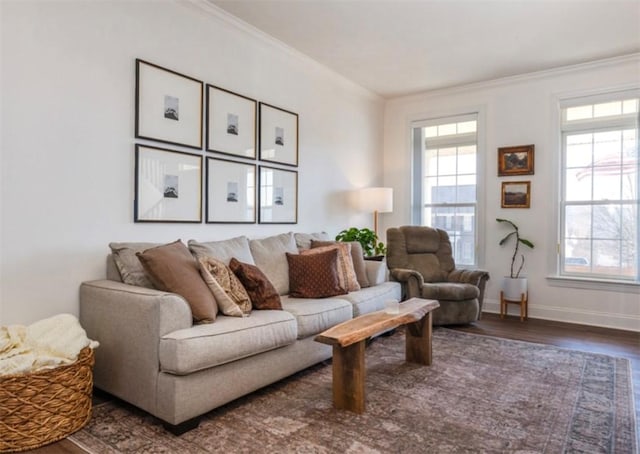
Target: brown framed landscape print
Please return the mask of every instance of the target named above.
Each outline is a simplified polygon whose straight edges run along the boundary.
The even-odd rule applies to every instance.
[[[528,145],[498,148],[498,176],[526,175],[530,175],[534,174],[534,144]]]
[[[531,181],[514,181],[512,182],[503,182],[502,185],[501,208],[530,208],[530,203]]]
[[[198,223],[202,221],[202,156],[193,154],[137,144],[135,154],[135,185],[134,222],[173,222]]]
[[[190,77],[136,58],[135,137],[198,149],[202,149],[202,142],[203,82]]]

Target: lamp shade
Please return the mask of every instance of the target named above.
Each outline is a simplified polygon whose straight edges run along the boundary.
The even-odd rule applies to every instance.
[[[393,212],[393,188],[379,187],[373,187],[371,188],[363,188],[358,191],[358,208],[363,211],[374,212]]]

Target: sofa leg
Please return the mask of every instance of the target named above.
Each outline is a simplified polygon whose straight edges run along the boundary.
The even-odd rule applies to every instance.
[[[163,421],[163,427],[168,431],[174,435],[179,436],[189,431],[198,427],[199,426],[200,418],[196,417],[175,425],[173,425]]]

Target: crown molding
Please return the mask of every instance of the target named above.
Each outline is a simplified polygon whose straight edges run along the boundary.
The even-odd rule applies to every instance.
[[[392,101],[401,100],[406,101],[417,100],[424,97],[441,96],[446,96],[463,92],[513,84],[542,79],[555,76],[616,65],[630,63],[638,63],[640,71],[640,53],[630,54],[559,67],[516,75],[487,80],[460,85],[431,90],[427,90],[416,93],[389,98],[386,101]]]
[[[222,9],[208,0],[175,0],[178,4],[215,19],[227,25],[229,25],[267,45],[285,53],[293,58],[298,60],[306,64],[310,64],[325,75],[339,83],[357,91],[361,94],[375,101],[384,101],[383,97],[376,93],[356,83],[350,79],[329,68],[321,63],[296,49]]]

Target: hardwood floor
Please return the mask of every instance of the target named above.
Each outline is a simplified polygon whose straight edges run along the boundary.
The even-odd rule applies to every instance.
[[[485,313],[481,320],[472,325],[448,327],[460,331],[544,344],[583,351],[607,354],[613,356],[628,358],[631,362],[636,406],[640,405],[640,333],[536,319],[531,319],[521,322],[516,316],[510,316],[502,319],[496,314]],[[83,450],[67,440],[63,440],[45,447],[25,452],[40,454],[86,454]]]

